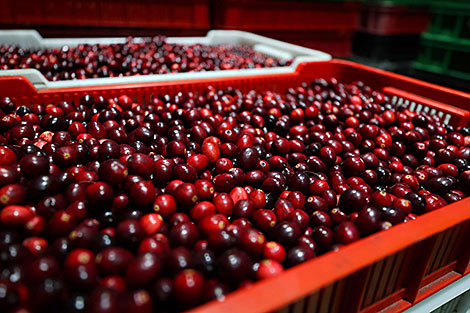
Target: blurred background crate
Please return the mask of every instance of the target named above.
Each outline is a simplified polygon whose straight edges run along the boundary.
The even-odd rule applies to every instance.
[[[421,35],[421,48],[418,59],[413,63],[413,68],[417,77],[427,78],[434,81],[439,80],[447,80],[454,81],[463,86],[463,88],[470,86],[470,2],[460,2],[456,1],[442,2],[433,2],[431,8],[432,18],[426,31]]]
[[[420,47],[420,35],[427,27],[430,18],[430,14],[424,1],[411,1],[403,0],[385,1],[371,0],[362,2],[359,9],[359,22],[358,29],[354,35],[352,45],[352,56],[353,60],[372,66],[378,67],[384,69],[402,73],[408,72],[413,61],[417,57]]]
[[[63,1],[53,0],[21,1],[5,0],[0,4],[1,24],[42,26],[52,25],[56,26],[119,27],[145,27],[165,29],[171,28],[188,29],[210,29],[208,14],[209,16],[208,0],[187,0],[163,1],[141,0],[137,1],[115,0],[67,0]]]
[[[361,5],[359,13],[359,30],[362,32],[379,35],[393,35],[418,34],[425,30],[430,19],[430,15],[426,7],[422,6],[409,6],[398,3],[388,2],[379,3],[377,2],[366,2]]]

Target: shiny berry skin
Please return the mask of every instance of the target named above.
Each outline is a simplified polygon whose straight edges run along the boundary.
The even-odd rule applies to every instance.
[[[301,231],[297,223],[285,221],[276,225],[273,231],[273,238],[278,242],[282,244],[287,247],[295,245],[296,241],[301,235]]]
[[[330,228],[332,227],[332,221],[330,217],[326,212],[322,211],[314,211],[310,217],[309,223],[310,227],[314,228],[318,226],[326,226]]]
[[[111,247],[103,250],[96,255],[95,262],[100,272],[105,275],[120,275],[124,273],[127,267],[133,258],[132,253],[125,249],[120,247]]]
[[[0,220],[2,224],[13,226],[24,225],[32,218],[35,216],[32,211],[26,207],[17,205],[10,205],[0,210]]]
[[[163,263],[158,256],[152,253],[145,253],[137,256],[129,263],[126,270],[125,279],[127,284],[131,287],[143,287],[148,285],[158,277],[163,268]]]
[[[188,183],[184,183],[182,184],[176,188],[174,195],[175,199],[176,199],[177,203],[186,208],[189,208],[193,206],[198,200],[197,192],[195,186],[192,184]]]
[[[299,245],[288,250],[286,258],[286,263],[287,261],[288,266],[294,266],[301,263],[305,262],[315,257],[315,253],[309,248],[303,245]]]
[[[229,194],[225,193],[219,193],[214,197],[213,202],[215,206],[216,210],[218,214],[222,214],[226,216],[228,216],[232,215],[233,209],[235,205],[233,199]]]
[[[163,220],[162,216],[156,213],[150,213],[145,215],[140,219],[140,223],[144,230],[147,235],[151,235],[155,234],[159,231],[162,226],[163,222]]]
[[[115,160],[112,159],[104,161],[100,166],[99,171],[99,178],[104,181],[114,186],[115,186],[121,183],[126,179],[128,175],[128,171],[126,166],[119,160]]]
[[[153,208],[155,212],[161,215],[162,217],[167,218],[171,217],[176,211],[176,203],[174,198],[172,195],[164,194],[159,196],[155,199]]]
[[[154,202],[156,194],[156,189],[151,181],[140,181],[134,184],[133,184],[129,191],[129,197],[135,205],[144,207],[149,206]]]
[[[379,210],[381,210],[382,216],[382,220],[387,221],[393,224],[394,225],[403,222],[405,218],[405,214],[399,208],[393,207],[383,207]]]
[[[188,307],[193,306],[199,303],[202,299],[204,288],[204,277],[198,272],[194,270],[190,269],[186,269],[179,273],[175,276],[173,281],[174,289],[175,296],[179,303],[183,307]]]
[[[104,182],[95,182],[87,187],[85,197],[88,202],[94,206],[99,207],[106,207],[112,202],[114,197],[114,193],[112,187],[108,184]]]
[[[118,224],[116,231],[116,239],[120,242],[126,246],[131,246],[136,245],[142,241],[145,236],[145,230],[137,220],[127,219]]]
[[[345,174],[349,176],[362,176],[363,173],[365,169],[365,164],[363,160],[359,157],[358,156],[354,156],[348,158],[343,161],[342,167]]]
[[[368,203],[367,195],[364,191],[357,189],[348,189],[341,194],[339,202],[339,207],[344,211],[347,213],[352,213],[350,212],[358,211]]]
[[[283,272],[284,268],[280,262],[273,260],[264,260],[262,261],[261,261],[259,266],[256,272],[256,276],[258,280],[261,280],[277,276]]]
[[[143,177],[147,177],[154,172],[154,163],[152,159],[148,156],[144,154],[140,153],[134,153],[127,161],[127,167],[129,171],[130,174],[133,174],[138,175]]]
[[[326,248],[330,247],[332,243],[334,234],[332,230],[328,227],[324,226],[318,226],[313,229],[312,237],[321,247]]]
[[[269,259],[274,260],[279,262],[283,262],[285,258],[286,253],[285,249],[282,245],[278,243],[273,241],[269,241],[264,244],[263,252],[263,256],[265,259]]]
[[[358,228],[361,234],[366,235],[374,232],[378,229],[382,216],[380,210],[379,210],[372,206],[366,206],[360,210],[358,216],[354,222]]]
[[[28,178],[30,178],[41,175],[47,175],[49,171],[49,162],[47,158],[43,156],[39,156],[32,154],[30,154],[23,157],[19,162],[22,175]]]
[[[256,256],[262,253],[265,243],[266,242],[265,237],[260,231],[253,229],[249,229],[246,231],[241,233],[240,242],[242,248],[246,251],[255,256]]]
[[[360,234],[358,229],[355,224],[349,221],[344,221],[335,228],[335,241],[338,243],[343,244],[347,244],[357,240],[360,238]]]
[[[86,305],[87,311],[95,313],[102,312],[119,312],[121,309],[120,297],[119,293],[115,290],[109,288],[103,287],[99,287],[94,290],[90,295]]]
[[[219,268],[219,275],[228,282],[239,282],[245,280],[248,276],[250,272],[251,264],[251,259],[245,251],[235,248],[228,250],[221,255],[218,260]]]
[[[172,243],[172,246],[182,246],[190,248],[195,244],[198,239],[198,234],[197,227],[191,222],[185,222],[177,225],[172,228],[169,235],[170,242]]]
[[[17,158],[14,152],[8,148],[6,147],[0,147],[0,165],[10,165],[14,164],[17,160]]]

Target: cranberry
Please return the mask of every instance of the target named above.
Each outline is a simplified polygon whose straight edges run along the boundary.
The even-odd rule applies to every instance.
[[[347,244],[354,241],[358,240],[360,238],[360,234],[358,229],[355,224],[349,221],[344,221],[335,228],[335,241],[338,243],[343,244]]]
[[[216,258],[215,254],[211,250],[203,249],[198,251],[197,251],[192,255],[191,260],[191,266],[195,269],[200,271],[203,273],[207,274],[211,274],[215,272],[216,266]]]
[[[204,279],[202,275],[198,272],[191,269],[186,269],[175,276],[173,283],[175,295],[181,306],[185,307],[197,305],[202,299],[202,297],[204,290]]]
[[[98,253],[95,259],[96,264],[100,272],[105,275],[119,275],[124,273],[128,265],[132,261],[133,257],[132,253],[127,250],[123,248],[117,247],[110,247]]]
[[[341,194],[339,201],[339,207],[344,211],[348,213],[358,211],[368,203],[368,199],[366,194],[364,191],[357,189],[348,189]]]
[[[176,203],[174,199],[171,195],[164,194],[157,197],[154,203],[154,211],[160,214],[165,218],[168,218],[173,215],[174,212],[176,212]]]
[[[121,310],[120,296],[118,292],[112,289],[103,287],[98,288],[94,289],[90,296],[86,306],[89,311],[94,313],[107,312],[113,313],[118,312]]]
[[[293,246],[301,235],[301,231],[297,223],[285,221],[276,225],[273,231],[273,238],[278,242],[286,246]]]
[[[288,266],[294,266],[301,263],[305,262],[315,257],[315,255],[313,251],[307,247],[302,245],[291,248],[288,252],[286,259]]]
[[[220,277],[224,278],[229,282],[239,282],[245,280],[248,276],[250,272],[251,264],[251,259],[245,251],[235,248],[228,250],[221,255],[218,260],[219,268],[219,273]]]
[[[157,278],[163,267],[163,263],[158,256],[152,253],[145,253],[137,256],[128,264],[126,272],[126,281],[129,286],[134,287],[143,287],[149,284]]]
[[[309,224],[312,228],[316,228],[315,227],[324,225],[330,228],[332,227],[332,221],[330,217],[326,212],[320,211],[314,211],[310,217]]]
[[[89,185],[86,190],[85,197],[88,202],[94,206],[99,207],[105,207],[112,203],[114,197],[114,193],[112,187],[108,184],[104,182],[96,182]]]
[[[256,273],[257,279],[260,280],[269,278],[274,277],[278,275],[284,271],[284,269],[282,265],[278,262],[274,260],[263,260],[260,264]]]
[[[197,192],[195,186],[192,184],[188,183],[184,183],[182,184],[176,188],[174,195],[177,202],[184,207],[188,208],[193,206],[198,200]]]
[[[126,166],[119,160],[115,160],[111,159],[107,160],[100,165],[99,172],[99,178],[104,181],[111,185],[116,186],[121,183],[127,178],[128,172]]]
[[[182,247],[172,249],[168,254],[167,257],[167,265],[168,263],[170,269],[175,273],[187,268],[189,268],[191,264],[191,253],[189,249]]]
[[[215,280],[208,280],[210,281],[206,281],[203,294],[203,299],[206,301],[217,300],[222,301],[224,300],[226,295],[230,292],[230,286],[222,282]]]
[[[184,246],[190,248],[195,244],[198,239],[198,232],[196,226],[191,222],[183,222],[175,226],[171,229],[169,237],[171,242],[173,246]]]
[[[5,310],[9,311],[13,309],[19,305],[20,303],[20,294],[18,288],[12,283],[2,279],[1,281],[0,279],[0,303]]]
[[[362,158],[357,156],[353,156],[348,158],[343,161],[342,168],[346,175],[351,176],[361,176],[363,173],[365,169],[365,163],[362,159]]]
[[[20,159],[20,166],[21,172],[25,177],[30,178],[35,177],[41,175],[47,175],[49,171],[49,162],[47,158],[43,156],[38,156],[33,154],[29,154]]]
[[[312,237],[320,246],[324,248],[328,248],[332,244],[334,232],[328,227],[323,225],[321,226],[315,227],[313,230]]]
[[[263,234],[260,232],[254,229],[250,229],[242,233],[240,239],[240,243],[244,250],[249,252],[253,255],[255,256],[261,254],[262,251],[264,247],[265,242],[265,238]]]
[[[127,219],[118,224],[116,231],[116,237],[118,241],[127,246],[132,246],[140,243],[145,236],[145,230],[137,220]]]
[[[17,205],[10,205],[3,208],[0,213],[0,220],[2,224],[14,226],[26,224],[34,215],[32,211],[26,207]]]
[[[156,197],[156,190],[151,181],[140,181],[134,184],[133,184],[129,191],[129,197],[132,201],[134,203],[139,206],[146,207],[151,205],[154,201]]]

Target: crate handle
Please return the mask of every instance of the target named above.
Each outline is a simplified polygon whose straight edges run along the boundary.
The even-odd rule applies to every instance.
[[[392,87],[384,87],[383,90],[384,93],[391,94],[414,102],[425,106],[435,110],[439,112],[443,112],[451,115],[451,119],[455,122],[455,126],[458,128],[468,126],[470,119],[470,111],[462,109],[437,101],[427,98],[399,89]]]

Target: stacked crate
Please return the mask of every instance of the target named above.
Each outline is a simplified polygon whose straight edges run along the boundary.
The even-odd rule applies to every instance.
[[[408,1],[367,1],[362,3],[359,12],[359,26],[353,40],[353,58],[358,61],[371,65],[390,70],[397,70],[402,67],[406,67],[410,65],[411,61],[415,59],[419,51],[419,41],[421,32],[425,30],[430,17],[426,7],[423,2]]]
[[[213,3],[213,19],[212,24],[214,29],[235,29],[253,32],[265,36],[329,53],[336,57],[350,57],[352,37],[357,27],[358,2],[338,1],[331,2],[323,1],[294,1],[282,0],[278,1],[260,0],[220,0]]]
[[[427,75],[435,78],[433,80],[446,78],[456,84],[468,89],[470,78],[470,2],[466,1],[459,2],[453,1],[445,2],[434,2],[431,7],[432,15],[432,19],[426,32],[423,33],[421,39],[422,48],[417,60],[412,66],[423,75]]]

